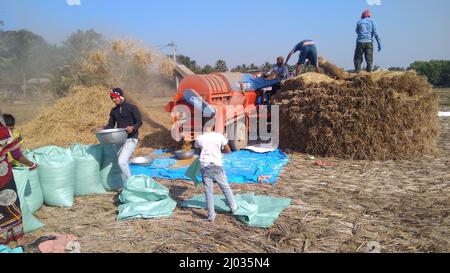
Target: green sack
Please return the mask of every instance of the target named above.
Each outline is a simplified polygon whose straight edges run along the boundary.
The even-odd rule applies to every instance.
[[[45,226],[41,222],[34,217],[25,198],[25,193],[28,182],[29,184],[30,173],[37,171],[35,170],[30,172],[29,168],[19,167],[17,168],[13,168],[13,174],[17,189],[17,192],[20,203],[20,207],[22,212],[23,225],[24,233],[29,233],[41,228]]]
[[[169,189],[153,180],[153,179],[145,175],[131,176],[125,183],[123,192],[119,195],[119,200],[124,204],[119,206],[119,213],[116,220],[140,219],[142,218],[146,219],[151,218],[168,217],[172,215],[177,203],[169,195]]]
[[[28,204],[31,211],[33,213],[37,212],[43,205],[44,203],[44,199],[39,179],[39,170],[37,169],[32,171],[31,171],[25,191],[25,199]]]
[[[26,186],[25,193],[25,199],[28,204],[30,210],[33,213],[37,212],[44,204],[44,200],[42,190],[39,179],[39,168],[30,172],[29,180]],[[31,161],[36,161],[33,157],[33,153],[29,151],[26,151],[22,154]]]
[[[118,207],[119,212],[116,220],[144,219],[170,217],[175,209],[177,203],[172,198],[168,197],[167,198],[159,201],[139,202],[134,202],[121,205]]]
[[[75,172],[75,162],[72,157],[69,150],[60,147],[52,146],[48,146],[37,149],[33,151],[36,161],[39,165],[39,178],[43,193],[45,205],[58,207],[72,207],[74,202]]]
[[[282,211],[290,206],[291,199],[285,198],[279,198],[267,196],[256,196],[252,193],[241,195],[236,195],[235,199],[239,208],[235,214],[240,221],[249,226],[268,228],[272,226]],[[183,203],[181,207],[192,208],[206,208],[205,195],[197,195]],[[230,212],[230,209],[226,203],[226,198],[222,195],[215,195],[214,203],[216,211]]]
[[[81,145],[77,144],[71,146],[71,154],[75,162],[75,195],[79,196],[95,194],[102,194],[106,192],[102,184],[100,170],[102,155],[102,145]]]
[[[136,202],[159,201],[165,199],[169,196],[169,189],[153,180],[153,179],[147,176],[143,175],[136,176],[132,176],[125,182],[124,189],[120,195],[119,194],[119,199],[123,204],[127,203]]]
[[[100,175],[101,173],[101,181],[103,186],[105,190],[110,191],[116,191],[120,190],[123,186],[124,181],[123,180],[122,171],[118,164],[118,155],[119,145],[102,145],[102,161]]]

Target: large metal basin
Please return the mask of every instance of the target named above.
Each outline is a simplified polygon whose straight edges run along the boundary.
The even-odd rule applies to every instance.
[[[137,166],[149,166],[153,163],[153,159],[149,157],[145,156],[143,157],[139,157],[133,158],[130,162],[130,164]]]
[[[106,129],[108,130],[103,130],[96,133],[96,136],[100,143],[105,144],[122,144],[126,142],[128,135],[126,129]]]
[[[194,150],[187,151],[183,150],[179,150],[174,153],[177,158],[181,160],[185,160],[190,159],[194,156],[195,152]]]

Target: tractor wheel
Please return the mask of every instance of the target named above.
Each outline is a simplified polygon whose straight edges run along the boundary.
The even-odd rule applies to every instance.
[[[230,147],[232,151],[239,151],[244,148],[247,147],[248,143],[248,132],[245,121],[245,118],[242,118],[235,123],[234,124],[235,128],[234,129],[234,135],[233,137],[229,135],[228,135]]]

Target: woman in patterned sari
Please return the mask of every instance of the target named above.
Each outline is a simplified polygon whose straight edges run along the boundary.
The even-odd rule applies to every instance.
[[[12,172],[12,166],[8,159],[7,153],[10,152],[15,159],[19,159],[21,155],[19,140],[13,137],[11,131],[0,121],[0,244],[7,244],[12,241],[17,241],[23,237],[22,214],[21,212],[19,199],[16,186]]]

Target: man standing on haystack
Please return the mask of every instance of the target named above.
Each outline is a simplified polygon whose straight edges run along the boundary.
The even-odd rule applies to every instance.
[[[98,131],[106,129],[119,128],[125,128],[128,133],[128,139],[122,147],[118,156],[118,163],[122,171],[123,177],[125,182],[131,175],[131,172],[129,166],[129,160],[135,149],[138,143],[138,131],[142,124],[141,114],[139,110],[135,105],[128,103],[125,99],[123,90],[119,88],[115,88],[110,91],[110,99],[117,105],[111,111],[108,125],[103,128],[97,128]]]
[[[363,60],[363,54],[367,63],[367,72],[372,72],[373,58],[373,38],[377,39],[378,47],[378,52],[380,52],[382,48],[381,45],[381,39],[378,32],[376,24],[371,18],[371,14],[370,10],[365,10],[361,16],[361,20],[357,22],[356,32],[358,35],[357,39],[357,43],[354,58],[355,72],[358,73],[361,71],[361,67]]]

